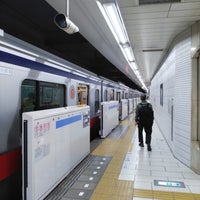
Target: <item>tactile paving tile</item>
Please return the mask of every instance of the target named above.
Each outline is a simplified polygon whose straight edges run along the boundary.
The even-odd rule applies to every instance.
[[[98,183],[100,179],[103,175],[105,171],[105,170],[109,163],[111,159],[111,157],[103,156],[95,156],[93,160],[83,172],[79,179],[74,184],[68,191],[64,196],[64,198],[70,199],[90,199],[88,198],[92,195],[93,191]]]
[[[63,200],[67,200],[80,199],[89,199],[92,194],[92,192],[94,191],[90,190],[74,189],[70,188],[67,193],[62,197],[64,197]]]
[[[45,200],[70,200],[89,199],[97,185],[99,181],[103,175],[108,165],[112,158],[111,156],[96,156],[90,155],[90,156],[74,169],[65,179]]]

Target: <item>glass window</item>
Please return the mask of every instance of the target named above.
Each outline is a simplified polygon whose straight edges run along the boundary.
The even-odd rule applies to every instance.
[[[97,88],[95,91],[95,113],[97,113],[98,112],[100,103],[99,98],[99,91]]]
[[[160,105],[163,106],[163,84],[160,84]]]
[[[64,85],[57,84],[53,83],[41,82],[39,84],[39,92],[40,90],[39,97],[39,108],[41,109],[45,109],[54,108],[63,107],[65,103],[64,102],[64,93],[65,95]]]
[[[108,93],[107,89],[105,90],[104,91],[104,101],[108,101]]]
[[[25,112],[32,111],[36,110],[36,81],[30,80],[27,80],[23,81],[21,88],[21,106],[22,112]]]
[[[110,100],[114,100],[114,89],[110,89]]]
[[[54,83],[43,82],[32,80],[24,80],[21,87],[21,102],[22,112],[26,112],[30,111],[46,109],[62,107],[65,106],[65,85],[58,84]]]
[[[119,92],[117,92],[117,99],[116,100],[120,101],[121,97],[121,93]]]

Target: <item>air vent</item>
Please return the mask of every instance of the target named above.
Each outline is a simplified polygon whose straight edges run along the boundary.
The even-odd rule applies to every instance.
[[[139,5],[152,4],[169,3],[181,3],[181,0],[139,0]]]

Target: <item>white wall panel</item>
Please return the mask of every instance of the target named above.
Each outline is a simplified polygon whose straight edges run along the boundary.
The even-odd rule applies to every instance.
[[[174,139],[175,143],[174,148],[174,153],[176,157],[187,165],[190,165],[190,145],[191,141],[190,137],[191,123],[191,49],[191,44],[190,29],[186,30],[177,41],[177,45],[175,47],[176,55],[175,82],[175,86],[174,119]],[[183,139],[187,138],[184,143],[183,144]]]
[[[154,110],[155,114],[155,118],[161,131],[168,143],[175,156],[184,163],[189,166],[190,164],[190,150],[191,138],[190,134],[191,126],[191,56],[190,51],[191,47],[191,43],[190,28],[178,36],[174,42],[168,55],[162,65],[160,69],[153,79],[151,83],[150,98],[153,105]],[[163,84],[163,107],[160,103],[160,85]]]

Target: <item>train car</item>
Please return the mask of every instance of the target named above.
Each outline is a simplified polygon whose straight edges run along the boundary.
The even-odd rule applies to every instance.
[[[102,101],[111,101],[115,100],[119,101],[124,98],[129,96],[127,87],[121,85],[112,81],[107,80],[77,66],[31,45],[6,34],[6,37],[0,38],[0,86],[0,108],[1,112],[0,119],[0,134],[1,138],[0,143],[1,162],[0,183],[0,196],[6,199],[6,195],[13,195],[16,197],[21,194],[21,177],[21,147],[22,129],[21,124],[23,112],[33,111],[77,105],[85,104],[90,106],[90,141],[99,136],[100,122],[100,105]],[[18,175],[14,179],[10,178],[18,170]],[[16,188],[12,185],[18,185]]]

